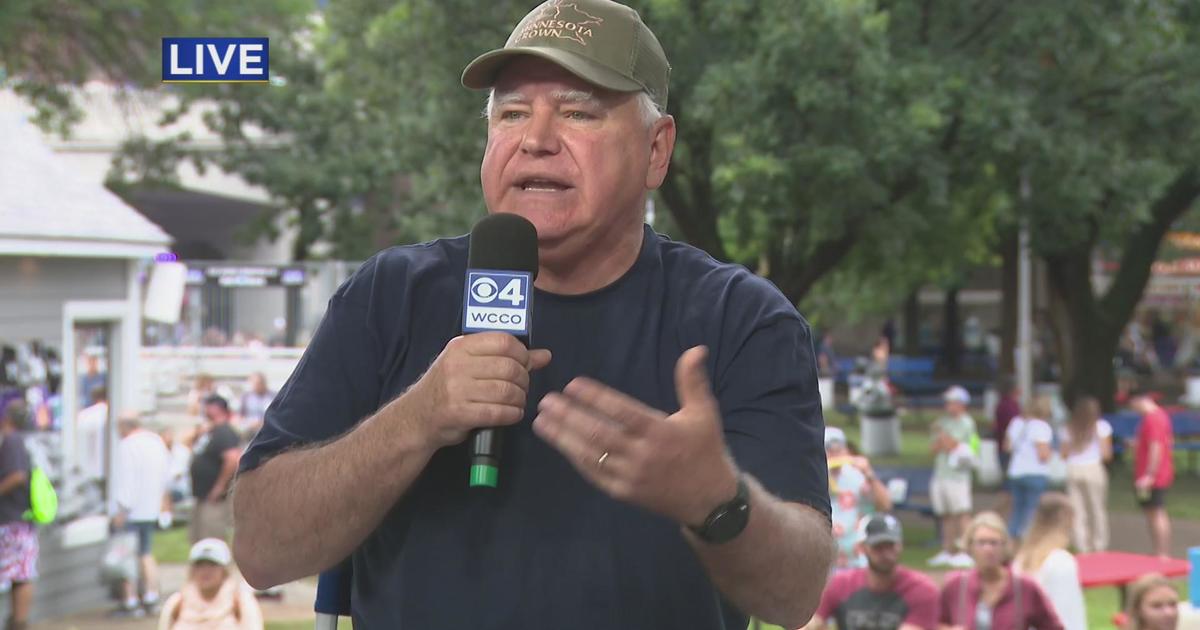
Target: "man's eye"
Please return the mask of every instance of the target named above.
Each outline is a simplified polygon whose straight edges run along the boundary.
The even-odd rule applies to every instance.
[[[499,118],[506,121],[516,120],[523,117],[524,113],[520,111],[516,110],[508,110],[500,113]]]
[[[569,119],[582,121],[585,120],[591,120],[595,118],[593,115],[587,112],[576,110],[574,110],[567,113],[566,115]]]

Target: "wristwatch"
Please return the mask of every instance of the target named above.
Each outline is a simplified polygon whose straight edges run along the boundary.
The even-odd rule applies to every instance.
[[[749,494],[748,488],[743,477],[739,475],[736,494],[733,499],[720,505],[714,509],[700,526],[688,526],[691,531],[702,540],[711,544],[718,544],[730,541],[739,535],[747,525],[750,513]]]

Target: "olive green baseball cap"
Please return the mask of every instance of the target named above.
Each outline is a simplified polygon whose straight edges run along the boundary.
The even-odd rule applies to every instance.
[[[666,109],[670,67],[660,43],[635,10],[610,0],[550,0],[535,8],[518,23],[503,48],[485,53],[468,64],[462,75],[462,84],[472,90],[492,87],[502,67],[518,55],[530,55],[548,60],[594,85],[620,92],[646,91],[660,108]]]

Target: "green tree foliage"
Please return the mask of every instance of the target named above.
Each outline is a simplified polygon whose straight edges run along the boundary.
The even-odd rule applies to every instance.
[[[659,35],[673,63],[669,111],[680,124],[676,158],[656,205],[679,235],[721,259],[743,263],[773,280],[792,299],[827,314],[891,309],[920,284],[958,287],[972,265],[995,264],[997,247],[1021,219],[1029,220],[1037,252],[1048,264],[1054,322],[1070,393],[1086,390],[1107,396],[1115,340],[1141,294],[1162,234],[1196,198],[1200,6],[1193,0],[761,0],[637,0],[632,2]],[[145,78],[157,72],[156,41],[165,31],[225,34],[258,30],[271,34],[273,86],[176,86],[185,107],[206,107],[208,123],[227,143],[221,152],[190,153],[140,140],[131,143],[115,182],[170,176],[162,164],[185,157],[213,164],[266,188],[299,229],[296,255],[304,258],[319,239],[332,243],[332,256],[358,259],[388,245],[466,230],[483,211],[477,177],[487,129],[480,115],[485,95],[461,88],[458,74],[475,55],[499,45],[533,2],[445,0],[338,0],[319,11],[284,0],[262,3],[120,0],[84,10],[81,2],[12,0],[0,6],[0,55],[24,92],[54,110],[58,82],[81,80],[74,59],[106,60],[85,69]],[[1092,287],[1090,260],[1098,250],[1123,263],[1112,287]],[[1019,194],[1024,173],[1031,193],[1026,201]]]

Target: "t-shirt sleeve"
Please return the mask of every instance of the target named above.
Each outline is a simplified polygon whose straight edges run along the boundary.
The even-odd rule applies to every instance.
[[[1110,437],[1113,435],[1113,430],[1111,424],[1105,420],[1102,419],[1097,422],[1097,436],[1102,439]]]
[[[381,344],[371,325],[367,306],[348,297],[340,291],[331,298],[327,310],[297,366],[265,414],[263,425],[240,460],[240,473],[252,470],[274,455],[291,448],[327,440],[342,434],[378,409],[380,386]]]
[[[721,406],[726,440],[739,467],[757,479],[767,490],[784,500],[806,504],[829,517],[831,513],[826,459],[823,443],[824,424],[817,383],[816,362],[809,328],[798,315],[794,317],[778,316],[757,326],[719,371],[721,377],[715,388]]]
[[[236,432],[229,425],[223,425],[222,428],[214,433],[210,448],[216,453],[222,454],[229,450],[238,448],[240,441]]]
[[[1032,602],[1029,621],[1029,625],[1036,630],[1064,630],[1064,627],[1048,598],[1040,586],[1031,580],[1026,580],[1022,586],[1028,591]]]
[[[956,609],[960,603],[958,599],[961,580],[965,579],[963,572],[955,572],[948,576],[939,593],[938,620],[939,624],[952,625],[956,623],[955,619]],[[967,607],[972,606],[968,596]]]
[[[928,630],[935,630],[939,620],[939,593],[933,584],[918,581],[907,595],[908,612],[903,622]]]
[[[1006,430],[1005,438],[1015,447],[1016,446],[1017,436],[1023,426],[1025,421],[1020,418],[1014,418],[1009,424]]]
[[[1148,443],[1161,442],[1165,442],[1170,431],[1169,426],[1169,420],[1164,420],[1166,414],[1152,414],[1146,418],[1147,427],[1146,436]]]
[[[826,621],[826,625],[833,616],[838,607],[847,595],[847,581],[842,577],[846,574],[840,574],[834,576],[829,582],[822,594],[820,601],[815,614]]]
[[[4,438],[0,446],[0,479],[18,471],[29,471],[31,467],[29,455],[20,436],[11,435]]]

